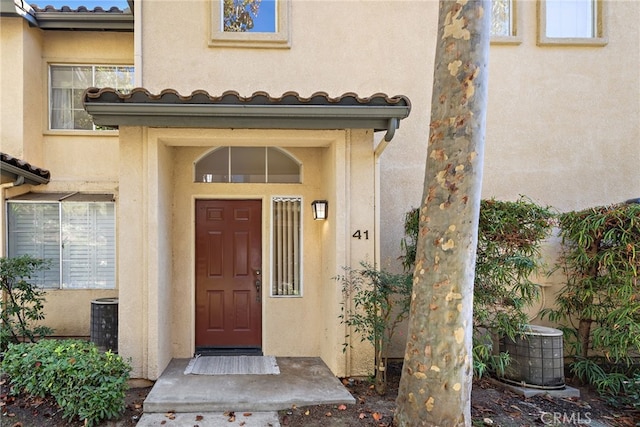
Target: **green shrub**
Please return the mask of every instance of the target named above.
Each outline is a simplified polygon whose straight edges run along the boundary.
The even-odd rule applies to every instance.
[[[523,196],[515,201],[481,200],[474,286],[474,305],[473,358],[474,374],[480,378],[487,371],[502,374],[510,361],[508,353],[497,354],[493,347],[494,337],[508,336],[512,338],[521,333],[528,320],[526,310],[539,296],[539,285],[532,281],[531,277],[542,270],[543,266],[540,254],[541,244],[549,235],[555,220],[555,215],[550,208],[537,205]],[[405,271],[412,271],[414,267],[419,228],[419,213],[417,208],[405,214],[405,237],[402,242],[403,255],[401,258]]]
[[[342,285],[342,292],[344,296],[344,301],[352,301],[352,305],[342,302],[340,320],[361,335],[361,341],[369,341],[374,347],[376,368],[374,381],[377,393],[383,396],[386,392],[386,385],[387,349],[398,327],[408,315],[411,297],[412,281],[412,276],[408,274],[395,274],[385,271],[378,270],[366,262],[362,262],[360,270],[345,268],[345,274],[336,278]],[[346,349],[349,344],[344,343]]]
[[[638,356],[640,352],[640,224],[640,204],[616,204],[563,213],[559,218],[560,235],[562,239],[562,250],[558,265],[566,275],[567,281],[557,296],[555,308],[543,311],[550,320],[561,324],[569,352],[575,358],[570,368],[578,378],[595,386],[601,394],[616,396],[637,370]]]
[[[25,393],[41,397],[52,396],[63,411],[63,417],[71,420],[77,417],[90,427],[102,420],[119,416],[125,408],[125,393],[131,368],[121,357],[110,352],[101,353],[93,343],[77,340],[43,340],[37,343],[10,344],[2,362],[2,368],[10,379],[13,394]]]
[[[45,299],[43,290],[39,289],[29,281],[34,273],[49,268],[50,262],[27,255],[13,258],[0,258],[0,301],[0,352],[5,350],[10,342],[17,343],[23,340],[33,342],[37,339],[53,333],[53,329],[37,324],[44,319],[43,306]]]

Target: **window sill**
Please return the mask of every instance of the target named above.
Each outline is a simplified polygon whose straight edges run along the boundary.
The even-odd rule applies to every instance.
[[[518,36],[492,36],[490,39],[490,44],[493,45],[518,45],[522,44],[522,37]]]
[[[80,136],[84,137],[89,136],[96,136],[119,137],[119,130],[74,130],[50,129],[44,131],[42,135],[49,136]]]
[[[584,38],[552,38],[541,36],[538,40],[538,46],[573,46],[596,47],[602,47],[608,45],[608,39],[604,37]]]

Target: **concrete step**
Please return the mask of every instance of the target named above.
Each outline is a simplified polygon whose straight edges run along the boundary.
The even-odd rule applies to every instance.
[[[196,425],[199,427],[241,426],[246,427],[281,427],[277,412],[242,413],[234,414],[233,418],[222,413],[216,413],[204,412],[202,413],[169,413],[165,414],[157,413],[144,414],[137,423],[135,427],[154,427],[158,426],[169,427],[193,427]]]
[[[156,383],[144,402],[144,413],[196,413],[200,412],[221,413],[232,411],[238,414],[276,411],[289,408],[323,404],[346,404],[355,403],[355,399],[332,373],[320,358],[277,358],[280,375],[183,375],[189,359],[173,359]]]

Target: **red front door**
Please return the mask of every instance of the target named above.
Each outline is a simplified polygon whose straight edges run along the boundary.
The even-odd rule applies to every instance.
[[[262,332],[261,276],[261,200],[197,200],[196,208],[196,349],[212,348],[225,349],[260,349]]]

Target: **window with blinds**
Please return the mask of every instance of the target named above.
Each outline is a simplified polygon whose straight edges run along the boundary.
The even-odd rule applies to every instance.
[[[32,278],[33,282],[43,288],[82,289],[114,289],[116,281],[115,226],[115,203],[105,201],[66,201],[44,202],[24,200],[11,200],[7,202],[8,240],[8,256],[13,257],[28,254],[51,261],[51,268],[38,274]]]
[[[272,230],[273,234],[272,239],[272,296],[302,296],[301,269],[302,234],[301,217],[301,198],[289,197],[274,197],[272,201],[272,217],[273,221]]]

